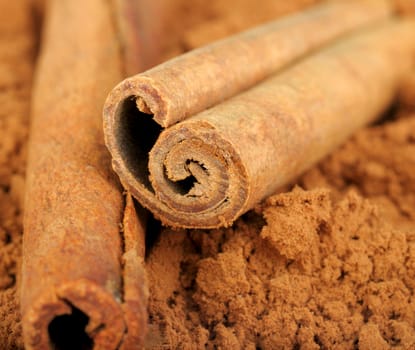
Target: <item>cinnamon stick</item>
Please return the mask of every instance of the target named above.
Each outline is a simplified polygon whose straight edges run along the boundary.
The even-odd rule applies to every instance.
[[[254,85],[285,65],[336,38],[364,26],[382,19],[391,14],[390,2],[381,0],[346,1],[327,2],[300,13],[266,24],[180,56],[126,81],[121,88],[125,90],[129,86],[129,91],[137,97],[138,108],[145,113],[151,113],[155,121],[163,127],[167,127],[230,97]]]
[[[211,108],[205,109],[222,98],[238,92],[269,73],[272,69],[266,69],[258,76],[257,71],[270,53],[268,45],[255,46],[251,52],[248,37],[256,37],[255,45],[271,35],[264,27],[173,60],[143,74],[127,79],[116,87],[108,97],[104,110],[104,129],[107,145],[113,155],[113,166],[125,187],[146,207],[165,224],[177,227],[211,228],[230,225],[236,218],[295,177],[340,144],[357,128],[373,120],[391,103],[401,79],[408,71],[415,44],[414,22],[391,19],[370,28],[363,29],[262,82],[249,90]],[[308,27],[304,41],[307,48],[320,41],[309,37],[319,37],[320,30],[330,30],[330,22],[340,23],[347,14],[337,15],[314,30],[300,21],[296,21],[296,28]],[[289,49],[284,63],[298,55],[298,51]],[[239,57],[246,52],[249,64]],[[280,47],[279,41],[274,41],[274,47]],[[278,24],[271,24],[270,33]],[[172,126],[177,120],[185,120]]]
[[[145,276],[143,268],[144,228],[132,208],[132,202],[128,198],[125,209],[121,188],[110,168],[110,158],[104,146],[100,114],[100,109],[111,86],[124,77],[125,51],[129,47],[118,40],[124,36],[116,30],[116,11],[108,1],[97,0],[83,1],[79,0],[63,1],[49,0],[34,92],[27,179],[21,287],[21,306],[24,341],[26,349],[138,349],[142,347],[147,325]],[[141,63],[135,62],[139,70]]]

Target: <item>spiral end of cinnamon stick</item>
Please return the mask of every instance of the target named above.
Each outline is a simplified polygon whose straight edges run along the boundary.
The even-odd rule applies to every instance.
[[[176,125],[162,132],[157,141],[150,152],[148,165],[150,181],[157,201],[168,207],[170,211],[180,218],[189,222],[186,226],[195,227],[206,227],[228,226],[239,216],[247,198],[247,185],[243,167],[231,144],[222,139],[214,128],[207,122],[195,120],[189,120]]]
[[[104,110],[104,131],[107,145],[112,155],[114,168],[126,188],[165,225],[189,228],[213,228],[230,225],[243,211],[248,195],[248,188],[245,169],[231,144],[222,138],[212,125],[192,118],[163,130],[163,113],[168,113],[169,103],[162,100],[156,90],[144,89],[139,83],[127,79],[112,91],[107,100]]]

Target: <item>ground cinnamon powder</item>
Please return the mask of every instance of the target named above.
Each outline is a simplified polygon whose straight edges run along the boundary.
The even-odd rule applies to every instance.
[[[390,349],[412,349],[415,343],[415,115],[410,109],[414,83],[409,79],[402,94],[402,106],[381,123],[362,130],[333,154],[305,174],[291,187],[272,197],[237,221],[232,228],[208,231],[163,229],[147,253],[147,271],[150,287],[150,333],[147,344],[149,348],[182,349],[206,348],[211,349]],[[22,343],[16,295],[16,279],[20,257],[21,221],[25,157],[34,38],[31,13],[25,1],[2,1],[0,28],[0,158],[0,349],[22,348]],[[164,49],[165,58],[258,23],[301,8],[314,1],[261,1],[238,0],[226,1],[177,1],[167,3],[170,13],[166,21],[167,40]]]

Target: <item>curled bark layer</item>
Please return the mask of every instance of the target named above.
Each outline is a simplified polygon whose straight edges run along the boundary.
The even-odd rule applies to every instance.
[[[320,159],[343,141],[357,128],[376,118],[392,100],[403,74],[407,73],[414,45],[413,23],[390,20],[341,41],[273,76],[254,87],[210,108],[210,104],[217,103],[223,91],[227,94],[238,92],[256,81],[241,62],[233,50],[226,51],[226,47],[249,47],[244,40],[256,31],[190,53],[142,74],[125,80],[110,93],[104,108],[104,131],[107,145],[113,157],[113,166],[125,187],[164,224],[176,227],[211,228],[230,225],[235,219]],[[261,58],[256,49],[250,53],[258,55],[251,65],[258,68],[261,64]],[[229,75],[229,90],[214,90],[227,83]],[[232,70],[230,57],[237,62]],[[292,51],[291,60],[299,51]],[[269,46],[263,48],[268,54]],[[220,69],[222,62],[226,69]],[[184,120],[172,126],[178,120]]]

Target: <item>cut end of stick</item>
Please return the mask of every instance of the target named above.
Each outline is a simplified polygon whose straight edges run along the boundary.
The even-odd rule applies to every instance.
[[[57,316],[51,321],[48,327],[48,332],[51,345],[52,348],[58,350],[81,349],[88,350],[93,349],[94,343],[93,338],[87,333],[85,328],[89,322],[89,318],[85,313],[68,303],[70,310],[70,314],[66,314]]]
[[[121,305],[116,302],[114,298],[101,288],[90,281],[81,280],[68,283],[53,291],[44,294],[23,314],[24,336],[27,349],[54,349],[58,350],[75,349],[117,349],[122,341],[126,331]]]
[[[151,112],[155,110],[145,96],[136,97],[144,89],[141,81],[139,91],[131,89],[131,83],[128,79],[111,92],[104,109],[104,129],[107,145],[113,157],[113,166],[123,184],[141,204],[151,210],[164,224],[175,227],[189,227],[212,228],[232,224],[244,206],[248,192],[244,168],[233,148],[226,140],[222,139],[213,127],[208,123],[197,121],[178,124],[164,130]]]

